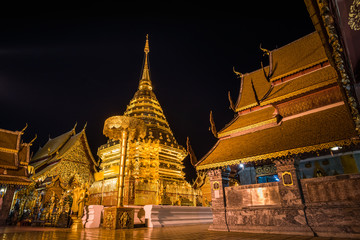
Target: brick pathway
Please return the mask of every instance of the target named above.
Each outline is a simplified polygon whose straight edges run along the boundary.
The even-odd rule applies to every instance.
[[[181,240],[187,239],[194,240],[258,240],[279,240],[323,240],[328,239],[340,240],[340,238],[323,238],[287,235],[267,234],[238,233],[234,232],[221,232],[209,231],[207,230],[209,225],[190,225],[186,226],[169,227],[159,228],[137,228],[129,230],[109,230],[100,228],[96,229],[85,229],[77,231],[73,231],[70,229],[57,228],[23,227],[0,227],[0,240],[39,240],[56,240],[71,239],[75,240],[94,239],[108,240],[119,239],[142,239]]]

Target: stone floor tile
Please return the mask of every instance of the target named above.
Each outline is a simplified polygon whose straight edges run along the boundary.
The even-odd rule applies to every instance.
[[[111,230],[99,228],[97,229],[86,229],[75,231],[70,229],[56,228],[24,227],[0,227],[0,240],[53,240],[62,240],[66,239],[71,240],[99,239],[103,240],[124,239],[144,239],[175,240],[220,240],[224,239],[229,240],[306,240],[342,240],[338,238],[322,238],[301,236],[270,234],[251,233],[229,232],[207,231],[209,225],[191,225],[187,226],[168,227],[160,228],[140,228],[120,230]]]

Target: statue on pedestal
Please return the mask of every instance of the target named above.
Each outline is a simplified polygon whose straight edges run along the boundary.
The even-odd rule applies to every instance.
[[[84,212],[84,208],[86,200],[87,200],[88,190],[87,191],[88,184],[82,184],[80,188],[80,186],[76,187],[73,191],[73,201],[71,209],[72,210],[72,214],[71,219],[72,217],[73,223],[72,228],[74,229],[83,228],[82,224],[81,219],[83,216]]]

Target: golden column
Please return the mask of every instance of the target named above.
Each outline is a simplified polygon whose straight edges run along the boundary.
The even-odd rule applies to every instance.
[[[137,118],[125,116],[114,116],[109,118],[105,122],[103,132],[104,135],[111,139],[120,141],[120,155],[119,172],[117,184],[118,193],[117,200],[117,206],[118,208],[123,206],[124,191],[125,169],[127,143],[132,140],[146,137],[146,126],[143,120]]]

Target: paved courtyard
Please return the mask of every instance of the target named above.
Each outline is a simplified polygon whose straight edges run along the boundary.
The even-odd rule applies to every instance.
[[[91,239],[163,239],[176,240],[174,239],[214,240],[221,239],[232,240],[236,239],[247,240],[263,239],[270,240],[294,240],[311,240],[309,239],[317,240],[328,239],[340,240],[340,238],[324,238],[270,234],[255,234],[245,233],[207,231],[209,225],[190,225],[188,226],[167,227],[161,228],[137,228],[129,230],[111,230],[99,228],[97,229],[86,229],[75,231],[70,230],[72,229],[54,228],[30,227],[0,227],[0,240],[13,240],[17,239],[22,240],[45,240],[72,239],[76,240]]]

